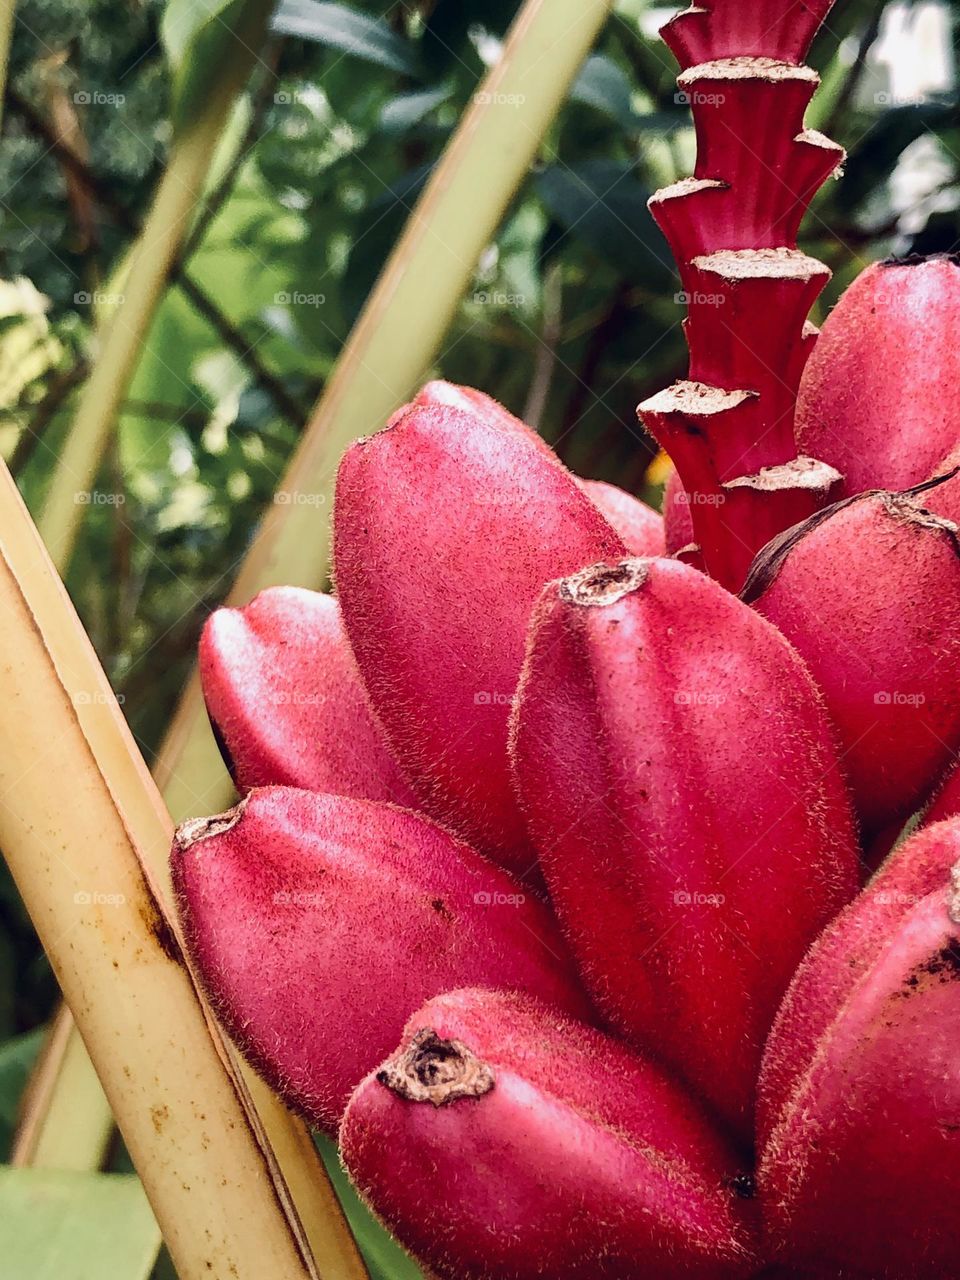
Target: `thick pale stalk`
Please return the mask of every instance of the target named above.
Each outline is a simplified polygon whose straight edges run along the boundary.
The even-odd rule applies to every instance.
[[[400,404],[409,399],[431,364],[480,256],[535,155],[546,130],[612,6],[610,0],[527,0],[507,39],[502,56],[476,94],[405,229],[345,349],[279,489],[287,500],[270,508],[228,600],[244,605],[263,587],[285,583],[316,588],[323,586],[328,572],[329,524],[317,511],[318,495],[329,496],[339,455],[354,438],[380,428]],[[214,811],[230,803],[231,788],[204,715],[198,679],[192,679],[161,752],[156,774],[170,809],[179,817]]]
[[[261,43],[268,6],[256,3],[237,35],[225,74],[217,75],[195,121],[176,138],[149,215],[124,271],[123,297],[106,326],[91,376],[85,384],[72,428],[60,452],[37,526],[58,569],[62,572],[69,562],[103,454],[115,425],[118,410],[132,380],[143,345],[168,280],[170,269],[184,240],[205,187],[213,157],[235,97],[244,82]]]
[[[170,823],[143,767],[95,656],[61,588],[55,617],[50,563],[37,565],[39,545],[13,484],[4,473],[0,523],[0,648],[0,844],[97,1068],[182,1280],[211,1275],[305,1277],[315,1273],[303,1250],[299,1225],[288,1209],[288,1197],[212,1029],[147,869],[145,856],[169,840]],[[141,801],[130,814],[121,809],[114,786],[132,771],[141,773]],[[84,722],[95,722],[98,730],[86,736]]]
[[[315,1275],[299,1244],[304,1230],[317,1258],[336,1256],[331,1276],[358,1278],[366,1274],[300,1128],[282,1109],[264,1115],[306,1225],[286,1221],[289,1192],[244,1105],[245,1091],[226,1066],[226,1050],[199,1003],[187,971],[161,945],[162,939],[179,956],[159,903],[172,827],[99,666],[7,473],[0,476],[0,591],[0,638],[7,662],[0,676],[0,840],[69,1003],[80,1016],[80,1028],[183,1278],[210,1273],[192,1251],[206,1227],[202,1213],[215,1213],[214,1241],[222,1274],[259,1276],[261,1264],[283,1277]],[[207,1123],[197,1123],[196,1099],[204,1098]]]

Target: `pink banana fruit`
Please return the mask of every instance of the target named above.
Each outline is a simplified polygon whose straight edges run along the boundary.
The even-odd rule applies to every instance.
[[[536,611],[513,718],[512,749],[516,780],[553,901],[592,998],[614,1026],[638,1046],[650,1045],[689,1080],[742,1134],[750,1129],[755,1081],[766,1034],[797,963],[822,926],[857,892],[858,870],[852,815],[821,697],[803,663],[775,629],[706,576],[673,560],[631,560],[595,567],[546,588]]]
[[[768,1045],[761,1078],[759,1183],[769,1245],[792,1261],[822,1266],[826,1275],[862,1274],[880,1280],[955,1280],[960,1249],[960,1075],[956,1066],[960,1037],[960,821],[951,820],[919,833],[900,847],[864,893],[827,929],[799,970],[782,1007]]]
[[[798,450],[833,465],[844,477],[839,496],[850,496],[871,488],[903,489],[924,481],[960,440],[960,346],[955,339],[960,326],[960,265],[946,256],[915,260],[895,260],[869,266],[845,292],[827,320],[805,368],[799,391],[796,427]]]
[[[621,538],[628,554],[642,556],[662,555],[664,551],[664,524],[660,514],[619,487],[602,481],[587,480],[574,477]],[[474,388],[438,381],[433,381],[425,385],[414,400],[413,405],[428,407],[445,406],[478,416],[490,425],[518,433],[535,445],[547,457],[556,463],[556,457],[542,437],[491,397]]]
[[[414,797],[389,752],[381,730],[372,715],[343,630],[337,603],[331,596],[292,587],[276,587],[263,591],[244,608],[220,608],[209,617],[200,640],[199,668],[207,710],[230,771],[240,790],[279,784],[412,806]]]
[[[589,1016],[550,913],[517,882],[425,818],[389,805],[280,787],[255,790],[229,813],[181,825],[172,852],[173,880],[189,951],[215,1010],[242,1051],[284,1098],[317,1125],[333,1133],[352,1089],[394,1046],[407,1018],[425,1000],[453,986],[472,983],[523,989],[574,1014]]]
[[[925,809],[923,815],[924,825],[930,825],[951,818],[960,816],[960,766],[954,763],[948,772],[940,782],[929,804]]]
[[[665,532],[665,554],[672,556],[695,543],[695,535],[691,517],[689,497],[683,487],[677,471],[673,470],[670,474],[663,495],[663,513]]]
[[[919,506],[925,497],[872,491],[828,509],[771,542],[757,560],[742,596],[776,625],[802,655],[822,690],[840,739],[842,758],[867,835],[900,818],[906,818],[926,796],[960,745],[960,560],[956,526]]]
[[[582,480],[581,486],[621,538],[628,555],[642,557],[652,557],[665,555],[665,537],[663,517],[641,501],[617,486],[602,481]]]
[[[479,848],[524,875],[534,861],[511,784],[506,750],[507,720],[523,656],[524,637],[532,605],[545,581],[600,558],[623,555],[622,541],[573,478],[520,423],[517,428],[443,405],[412,408],[384,431],[354,445],[344,456],[337,479],[334,548],[337,587],[347,633],[365,684],[397,759],[416,784],[424,808]]]
[[[622,1045],[525,997],[465,989],[431,1000],[409,1020],[400,1049],[357,1088],[345,1114],[340,1136],[343,1161],[361,1193],[406,1247],[444,1280],[630,1280],[646,1274],[662,1280],[730,1278],[750,1273],[751,1244],[734,1188],[746,1184],[735,1157],[713,1130],[693,1099],[651,1062],[628,1052]]]

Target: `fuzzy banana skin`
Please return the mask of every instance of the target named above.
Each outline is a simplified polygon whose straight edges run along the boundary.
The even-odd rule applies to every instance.
[[[715,583],[688,566],[669,560],[631,560],[597,568],[546,588],[536,611],[511,729],[515,775],[553,901],[591,995],[613,1025],[637,1045],[653,1047],[707,1097],[744,1138],[749,1136],[756,1075],[765,1037],[794,968],[817,933],[857,890],[858,863],[851,809],[821,697],[802,661],[775,629]]]
[[[344,456],[337,479],[334,535],[336,583],[346,629],[368,692],[398,760],[417,785],[423,807],[475,846],[524,876],[535,864],[510,779],[506,741],[509,710],[519,674],[529,614],[544,582],[607,555],[623,555],[623,543],[568,471],[520,424],[513,426],[443,405],[414,406],[381,433],[353,446]]]
[[[620,536],[629,555],[644,557],[662,556],[665,552],[664,518],[641,501],[617,486],[601,481],[585,480],[581,482],[584,490]]]
[[[750,1236],[734,1189],[740,1169],[735,1155],[717,1135],[694,1100],[659,1068],[599,1033],[545,1009],[528,998],[467,989],[434,999],[409,1020],[399,1052],[361,1084],[347,1108],[341,1132],[342,1159],[362,1194],[400,1240],[442,1280],[633,1280],[638,1276],[716,1280],[750,1274]]]
[[[770,1248],[803,1263],[889,1280],[951,1280],[956,1276],[960,1239],[960,1076],[956,1067],[960,1039],[960,820],[954,819],[926,829],[903,844],[863,894],[828,928],[797,973],[771,1035],[762,1073],[759,1184]]]
[[[643,556],[663,555],[664,551],[664,524],[662,516],[637,498],[615,485],[600,481],[574,478],[620,536],[628,554]],[[473,388],[438,380],[427,383],[414,400],[415,405],[428,407],[443,405],[479,416],[493,426],[519,433],[555,462],[556,456],[541,436],[490,396]]]
[[[825,695],[865,833],[870,836],[919,807],[960,746],[960,545],[955,524],[932,515],[921,506],[925,497],[873,492],[828,509],[769,545],[757,560],[743,595],[789,639],[803,657]]]
[[[799,451],[831,464],[845,477],[838,498],[875,488],[903,489],[924,481],[960,440],[960,348],[955,337],[960,329],[960,265],[945,256],[915,261],[872,264],[852,283],[828,317],[804,371],[799,391],[796,432]]]
[[[590,1016],[550,913],[516,881],[427,820],[394,806],[285,788],[255,789],[234,811],[181,825],[172,852],[173,881],[189,948],[215,1010],[243,1053],[288,1103],[332,1134],[353,1087],[392,1049],[410,1012],[438,992],[470,982],[525,990],[578,1015]]]
[[[206,707],[232,775],[240,790],[275,785],[296,787],[412,806],[415,800],[388,748],[382,732],[372,714],[343,630],[336,601],[328,595],[292,587],[273,587],[262,592],[245,608],[218,608],[207,621],[200,640],[199,665]]]

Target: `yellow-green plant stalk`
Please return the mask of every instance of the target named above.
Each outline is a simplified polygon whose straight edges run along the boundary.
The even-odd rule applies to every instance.
[[[338,457],[351,440],[380,428],[395,409],[409,397],[434,360],[483,249],[495,231],[612,5],[612,0],[527,0],[509,33],[500,59],[479,88],[412,214],[343,351],[230,594],[229,602],[244,603],[263,587],[284,583],[320,588],[327,578],[329,549],[328,501]],[[214,811],[229,803],[231,787],[206,720],[198,680],[192,677],[161,750],[155,774],[173,813],[194,815]]]
[[[10,46],[15,15],[15,0],[0,0],[0,126],[2,128],[4,92],[6,81]]]
[[[287,1187],[240,1078],[183,962],[176,923],[165,907],[150,864],[159,865],[169,845],[172,826],[90,645],[5,468],[0,474],[0,704],[0,844],[75,1018],[183,1280],[220,1275],[257,1280],[265,1274],[295,1280],[318,1275]],[[326,1274],[358,1277],[364,1272],[343,1266]]]
[[[168,164],[158,186],[149,215],[119,278],[120,298],[107,298],[109,314],[98,340],[92,372],[83,389],[71,429],[57,459],[37,526],[57,567],[62,572],[69,563],[79,529],[104,452],[116,424],[118,412],[133,377],[141,351],[174,263],[204,192],[212,160],[235,99],[246,80],[264,38],[270,5],[262,0],[248,0],[202,95],[192,88],[175,131]]]

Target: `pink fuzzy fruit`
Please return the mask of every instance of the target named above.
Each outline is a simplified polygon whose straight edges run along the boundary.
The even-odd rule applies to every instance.
[[[823,692],[840,740],[842,760],[868,837],[896,819],[907,817],[930,790],[960,744],[960,567],[956,526],[921,508],[910,496],[871,492],[829,508],[770,543],[757,559],[743,595],[791,641],[807,663]]]
[[[663,517],[644,503],[617,486],[602,481],[582,480],[581,486],[621,538],[628,554],[632,556],[649,557],[662,556],[665,552],[665,537]]]
[[[275,587],[262,592],[244,608],[218,608],[207,621],[200,640],[199,665],[206,707],[225,758],[239,790],[279,784],[412,806],[413,797],[371,712],[342,627],[338,606],[331,596],[291,587]]]
[[[659,513],[617,486],[601,481],[574,478],[620,536],[628,554],[643,556],[663,555],[664,551],[664,535],[663,520]],[[542,437],[493,398],[473,388],[438,380],[426,383],[412,403],[416,406],[431,407],[444,406],[478,416],[489,425],[518,433],[532,443],[547,457],[555,463],[557,458]],[[399,417],[405,416],[406,409],[400,411]]]
[[[649,1044],[687,1076],[742,1134],[749,1130],[755,1081],[764,1040],[796,964],[823,925],[857,891],[858,867],[851,811],[821,697],[803,663],[775,629],[706,576],[673,560],[635,560],[590,569],[546,589],[537,608],[514,715],[512,744],[517,782],[553,900],[591,994],[613,1025],[639,1045]]]
[[[946,257],[872,264],[848,288],[827,320],[803,374],[797,410],[798,450],[833,465],[844,477],[841,495],[852,495],[871,488],[903,489],[924,481],[960,438],[960,345],[955,338],[960,326],[960,265]]]
[[[924,825],[928,825],[951,818],[960,816],[960,765],[953,763],[950,769],[939,783],[929,804],[923,814]]]
[[[421,816],[392,806],[286,788],[257,789],[228,814],[183,824],[176,835],[172,856],[173,879],[189,949],[214,1008],[243,1052],[285,1099],[317,1124],[333,1132],[352,1088],[391,1050],[412,1010],[440,991],[467,983],[523,989],[580,1016],[587,1012],[550,913],[512,878]]]
[[[861,1274],[880,1280],[955,1280],[960,1246],[960,1073],[956,1067],[960,1035],[960,821],[938,824],[906,841],[861,896],[825,932],[799,970],[779,1014],[766,1053],[761,1080],[761,1153],[759,1183],[770,1245],[793,1262],[817,1264],[832,1275]]]
[[[684,489],[676,470],[672,470],[668,479],[663,493],[663,514],[665,530],[665,554],[672,556],[696,543],[695,535],[691,515],[689,497]]]
[[[605,1036],[519,996],[466,989],[434,999],[409,1020],[399,1051],[360,1085],[347,1107],[340,1135],[343,1160],[364,1197],[400,1240],[442,1280],[603,1280],[718,1278],[750,1274],[749,1234],[742,1221],[736,1188],[749,1185],[732,1154],[711,1128],[697,1104],[658,1067]]]
[[[506,743],[509,710],[522,662],[525,631],[535,598],[546,581],[606,555],[622,556],[623,543],[571,475],[527,431],[444,406],[414,407],[386,430],[354,445],[344,456],[338,475],[335,514],[336,581],[347,633],[367,689],[398,760],[417,785],[424,808],[498,860],[525,875],[534,863],[510,780]]]

